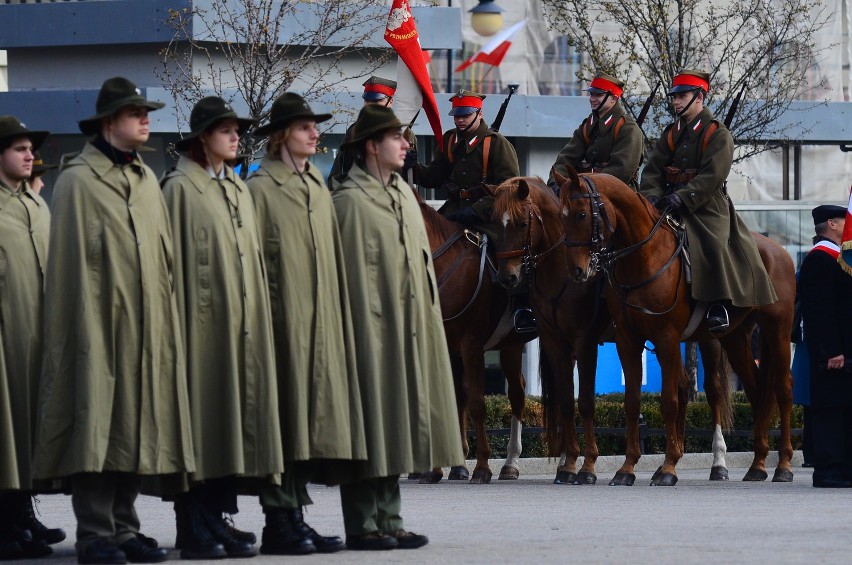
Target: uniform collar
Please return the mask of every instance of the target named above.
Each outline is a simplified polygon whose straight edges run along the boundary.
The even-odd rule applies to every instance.
[[[186,156],[181,156],[176,166],[176,170],[187,178],[200,194],[205,190],[205,188],[211,185],[211,181],[216,182],[227,182],[236,186],[237,190],[242,191],[243,187],[242,183],[238,183],[236,179],[236,175],[233,169],[227,165],[223,165],[224,178],[221,179],[213,178],[210,172],[199,164]]]
[[[264,172],[278,184],[282,185],[286,183],[294,176],[299,176],[299,173],[279,160],[272,159],[267,155],[263,157],[260,167]],[[322,179],[318,168],[308,161],[305,169],[302,173],[302,175],[310,177],[318,184],[322,185]]]
[[[589,116],[588,121],[590,125],[599,124],[599,131],[603,132],[615,126],[621,117],[625,115],[625,111],[619,100],[617,101],[606,115],[598,117],[593,111]]]
[[[476,149],[476,148],[486,136],[488,129],[488,124],[482,119],[479,126],[476,130],[469,131],[459,136],[457,129],[456,132],[456,145],[451,149],[455,150],[458,145],[464,143],[466,148],[466,153],[470,153]]]
[[[714,119],[713,115],[707,107],[704,107],[698,115],[689,123],[681,117],[678,121],[676,127],[676,131],[682,131],[683,127],[687,127],[695,133],[699,133]]]
[[[41,207],[43,201],[31,188],[28,182],[24,179],[20,192],[23,198],[25,195],[37,205]],[[17,191],[12,190],[11,188],[0,182],[0,211],[4,208],[7,201],[11,198],[16,197]]]

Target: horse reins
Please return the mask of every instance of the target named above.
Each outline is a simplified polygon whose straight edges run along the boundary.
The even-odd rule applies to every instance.
[[[444,322],[455,320],[464,314],[476,300],[482,285],[486,258],[487,234],[479,234],[478,242],[474,242],[469,236],[470,230],[462,228],[458,230],[438,247],[432,254],[433,262],[450,248],[465,235],[470,243],[480,248],[480,259],[478,271],[478,281],[471,298],[465,306],[457,313],[450,317],[441,319]],[[437,282],[439,291],[458,267],[463,259],[464,253],[459,253],[454,261]]]

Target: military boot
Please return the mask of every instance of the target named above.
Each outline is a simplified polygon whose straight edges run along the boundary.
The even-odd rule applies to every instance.
[[[322,536],[312,528],[304,522],[304,516],[302,508],[299,508],[291,510],[287,510],[291,522],[295,530],[301,533],[304,538],[311,541],[319,553],[333,553],[346,549],[346,545],[340,537],[336,536]]]
[[[233,538],[241,542],[253,545],[257,543],[257,536],[252,532],[248,532],[237,529],[234,524],[233,519],[229,514],[224,516],[225,525],[229,535]]]
[[[264,511],[265,515],[265,526],[262,533],[262,544],[259,552],[266,555],[304,555],[317,552],[317,548],[311,540],[304,536],[302,532],[296,529],[291,519],[292,510],[280,508],[265,507]]]
[[[181,559],[194,559],[203,560],[224,558],[228,556],[223,545],[214,537],[207,525],[207,521],[205,516],[206,510],[201,504],[182,495],[175,504],[178,536],[175,542],[180,541]]]
[[[232,535],[231,531],[238,531],[231,528],[230,531],[221,512],[213,512],[205,508],[204,515],[207,527],[210,532],[213,536],[224,548],[229,558],[253,557],[257,555],[257,551],[251,543],[238,539]],[[239,532],[245,536],[246,532]]]
[[[28,494],[20,493],[17,497],[15,512],[15,524],[18,528],[29,531],[32,537],[32,541],[37,542],[42,541],[49,545],[56,544],[66,539],[66,534],[62,528],[49,528],[39,521],[36,515],[34,504],[34,497]]]

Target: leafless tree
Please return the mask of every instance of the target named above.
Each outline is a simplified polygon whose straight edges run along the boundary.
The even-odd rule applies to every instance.
[[[170,9],[165,24],[174,30],[174,37],[161,52],[161,63],[157,73],[174,98],[179,128],[188,123],[188,110],[201,98],[212,93],[232,102],[239,98],[245,103],[251,116],[262,122],[268,118],[273,100],[293,86],[309,101],[324,97],[334,103],[335,86],[345,79],[366,77],[384,63],[390,52],[387,46],[375,42],[384,27],[388,8],[385,0],[194,0],[189,8],[181,10]],[[261,141],[248,136],[243,151],[252,157],[260,149]]]
[[[650,139],[655,139],[674,116],[671,106],[665,102],[665,90],[679,70],[686,68],[703,69],[711,74],[711,88],[707,103],[718,119],[723,120],[737,93],[746,88],[743,100],[730,126],[733,135],[740,145],[736,160],[743,160],[768,148],[768,141],[786,141],[793,129],[804,125],[788,112],[782,122],[777,119],[790,110],[792,100],[800,99],[819,100],[826,97],[827,81],[819,60],[834,46],[817,42],[818,35],[835,15],[819,0],[766,0],[707,2],[696,0],[542,0],[551,27],[568,37],[570,44],[584,56],[580,79],[589,80],[597,70],[611,73],[627,81],[627,92],[647,97],[657,83],[663,85],[655,99],[655,109],[642,127]],[[625,101],[635,117],[644,98]]]

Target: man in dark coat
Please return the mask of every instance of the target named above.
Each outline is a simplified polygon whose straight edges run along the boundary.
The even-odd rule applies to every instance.
[[[66,538],[64,530],[46,528],[35,516],[32,496],[36,489],[32,475],[32,452],[36,423],[38,388],[43,350],[42,327],[44,271],[47,261],[50,216],[46,202],[32,188],[27,179],[33,174],[34,154],[49,132],[28,130],[15,116],[0,116],[0,447],[0,560],[40,557],[52,553],[48,545],[62,541]]]
[[[810,359],[811,379],[811,437],[813,444],[813,487],[852,487],[852,370],[852,330],[849,323],[852,318],[852,277],[843,271],[837,260],[847,209],[841,206],[821,205],[812,211],[818,241],[802,262],[798,283],[804,333]]]
[[[395,81],[376,76],[372,76],[363,83],[364,90],[362,96],[365,106],[373,104],[392,107],[397,85]],[[345,149],[341,146],[336,155],[328,178],[330,187],[332,179],[337,178],[341,180],[348,172],[357,157],[357,149]],[[354,122],[346,131],[342,145],[348,144],[353,137]]]
[[[644,141],[642,132],[630,114],[626,112],[620,102],[623,91],[624,83],[616,78],[605,74],[597,74],[587,89],[592,112],[575,131],[572,137],[560,152],[552,168],[548,185],[558,190],[553,179],[553,171],[559,172],[564,178],[568,176],[566,166],[570,164],[578,173],[589,172],[610,174],[632,186],[637,187],[636,175],[642,157]]]
[[[659,139],[642,174],[640,192],[661,210],[682,218],[687,233],[692,271],[691,295],[693,299],[707,305],[707,330],[722,331],[728,329],[729,322],[726,304],[738,307],[751,307],[774,303],[777,298],[751,233],[736,213],[726,191],[725,181],[732,165],[734,145],[731,134],[726,127],[715,119],[704,103],[709,87],[709,74],[701,71],[684,70],[674,78],[669,94],[678,117],[677,121],[667,127]]]

